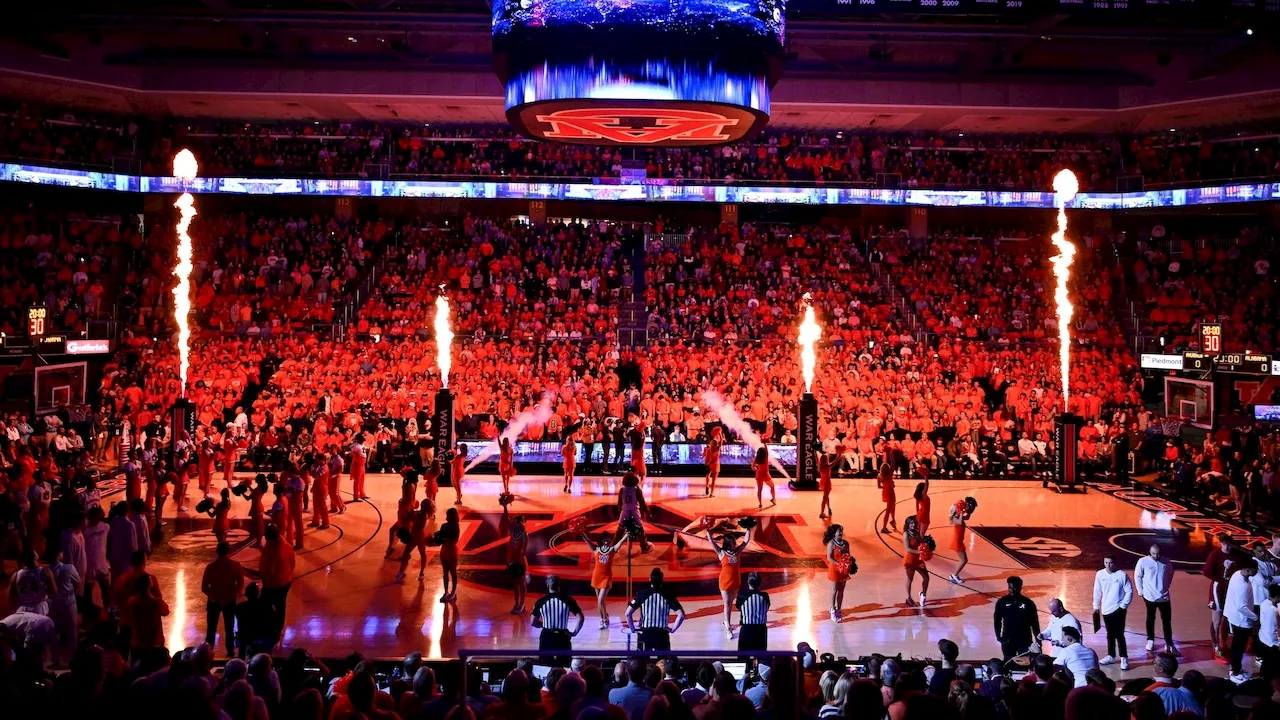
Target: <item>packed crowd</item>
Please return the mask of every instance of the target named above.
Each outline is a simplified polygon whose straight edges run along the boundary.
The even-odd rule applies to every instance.
[[[1280,326],[1277,322],[1278,277],[1272,270],[1273,261],[1280,262],[1280,256],[1271,237],[1259,230],[1243,230],[1235,237],[1183,237],[1157,225],[1152,233],[1137,242],[1128,276],[1131,282],[1131,297],[1139,306],[1145,332],[1164,339],[1167,346],[1179,348],[1199,347],[1196,326],[1200,321],[1219,321],[1229,330],[1228,346],[1222,350],[1271,353],[1280,347]]]
[[[1217,134],[1095,138],[956,136],[912,136],[865,132],[802,133],[777,129],[750,143],[713,149],[647,149],[639,160],[613,147],[572,147],[528,141],[499,126],[442,127],[402,124],[332,123],[230,123],[95,116],[65,109],[12,104],[0,111],[0,153],[41,162],[106,165],[125,157],[147,174],[167,174],[173,153],[180,147],[191,147],[202,161],[202,174],[215,176],[310,175],[351,177],[386,172],[420,176],[555,177],[610,178],[641,169],[648,178],[724,182],[875,182],[887,174],[904,187],[1023,189],[1048,189],[1053,174],[1065,166],[1076,171],[1084,189],[1113,190],[1118,177],[1140,175],[1150,182],[1186,182],[1276,175],[1279,144],[1268,134],[1224,130]]]

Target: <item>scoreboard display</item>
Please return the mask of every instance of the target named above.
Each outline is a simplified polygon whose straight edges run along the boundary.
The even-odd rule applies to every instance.
[[[1222,353],[1223,348],[1222,346],[1223,328],[1221,323],[1202,323],[1200,327],[1200,351],[1206,355],[1215,357]]]
[[[1200,11],[1216,13],[1280,12],[1280,3],[1275,0],[789,0],[788,9],[798,12],[839,14],[860,12],[877,13],[894,12],[925,13],[995,14],[1009,12],[1043,13],[1052,12],[1071,14],[1086,13],[1101,16],[1139,11],[1154,13],[1184,12],[1193,14]]]
[[[1227,373],[1250,374],[1271,375],[1271,357],[1266,355],[1247,353],[1223,353],[1214,358],[1215,368],[1219,371]]]
[[[1211,357],[1201,352],[1191,351],[1183,352],[1183,359],[1182,370],[1189,372],[1207,372],[1213,368],[1213,361]]]

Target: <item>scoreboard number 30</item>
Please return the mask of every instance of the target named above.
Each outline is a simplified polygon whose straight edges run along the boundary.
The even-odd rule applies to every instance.
[[[1219,355],[1222,351],[1222,325],[1218,323],[1207,323],[1201,325],[1201,350],[1204,354],[1214,356]]]

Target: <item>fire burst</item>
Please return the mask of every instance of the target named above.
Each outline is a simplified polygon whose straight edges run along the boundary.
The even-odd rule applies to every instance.
[[[1052,242],[1059,252],[1051,261],[1057,282],[1055,296],[1060,346],[1060,365],[1064,412],[1069,412],[1070,326],[1074,310],[1067,290],[1076,247],[1066,239],[1067,219],[1065,208],[1077,193],[1079,188],[1077,179],[1072,171],[1064,169],[1055,176],[1053,183],[1058,208],[1057,230],[1052,236]]]
[[[454,336],[449,324],[449,304],[447,298],[442,294],[436,299],[436,313],[434,325],[437,348],[437,362],[442,378],[442,387],[447,389],[449,375],[451,367],[451,346]]]
[[[816,357],[814,345],[821,336],[822,332],[821,328],[816,321],[811,296],[807,293],[802,297],[805,308],[804,317],[799,329],[798,341],[801,346],[801,352],[802,368],[806,392],[810,392],[815,373]]]
[[[190,329],[189,324],[190,302],[190,288],[189,277],[192,270],[192,242],[188,231],[192,220],[196,215],[193,196],[185,191],[174,204],[180,210],[180,219],[177,225],[178,246],[177,253],[178,260],[173,273],[180,279],[173,291],[176,321],[179,327],[180,379],[180,394],[185,397],[189,364]],[[195,180],[198,170],[198,164],[193,154],[187,149],[183,149],[174,158],[174,176],[187,184]]]

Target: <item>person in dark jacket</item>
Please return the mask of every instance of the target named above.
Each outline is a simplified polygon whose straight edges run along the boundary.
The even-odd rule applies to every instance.
[[[1012,576],[1007,580],[1008,594],[997,601],[994,613],[994,622],[996,637],[1000,643],[1005,661],[1026,651],[1036,643],[1036,639],[1040,633],[1040,628],[1036,604],[1021,593],[1023,582],[1019,576]]]

